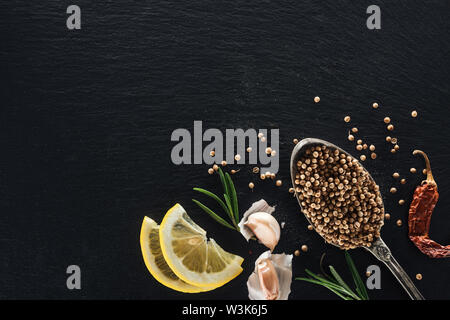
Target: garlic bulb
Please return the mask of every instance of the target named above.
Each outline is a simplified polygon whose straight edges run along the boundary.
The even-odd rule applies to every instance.
[[[265,200],[261,199],[253,204],[245,213],[239,224],[240,231],[247,241],[256,238],[258,240],[272,251],[273,251],[280,238],[281,230],[277,221],[271,214],[275,211],[274,207],[269,206]]]
[[[266,251],[256,260],[254,272],[249,277],[247,284],[250,300],[287,300],[291,291],[290,288],[292,280],[292,255],[280,254],[273,254],[269,251]]]

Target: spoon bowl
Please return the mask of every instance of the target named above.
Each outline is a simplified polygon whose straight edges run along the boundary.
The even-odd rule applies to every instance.
[[[411,298],[415,300],[422,300],[424,299],[409,277],[392,255],[390,250],[381,238],[381,236],[374,241],[370,247],[365,246],[361,247],[371,252],[378,260],[383,262],[387,266],[397,279]],[[331,149],[336,149],[345,154],[353,158],[353,156],[341,148],[327,141],[315,138],[305,138],[297,143],[293,150],[291,155],[290,166],[291,178],[296,197],[301,209],[303,209],[298,195],[296,190],[295,179],[297,172],[297,162],[302,156],[308,148],[319,145],[323,145]],[[375,181],[370,174],[360,162],[360,164],[368,174],[371,180]],[[314,225],[305,214],[305,217],[314,228]],[[339,247],[335,244],[331,243],[333,245]],[[382,205],[384,209],[384,204],[382,204]]]

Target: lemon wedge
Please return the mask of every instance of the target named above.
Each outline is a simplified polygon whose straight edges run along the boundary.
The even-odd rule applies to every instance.
[[[161,250],[166,262],[178,278],[189,284],[199,287],[219,287],[225,284],[239,275],[242,271],[241,265],[243,261],[241,257],[227,252],[220,247],[213,239],[208,240],[206,236],[206,231],[201,228],[189,217],[184,209],[180,204],[177,204],[166,213],[160,226],[159,231]]]
[[[144,217],[141,228],[140,239],[141,250],[146,267],[155,279],[165,286],[180,292],[190,293],[194,293],[212,290],[214,287],[198,287],[187,283],[180,279],[170,268],[164,259],[160,246],[159,235],[159,225],[153,220],[148,217]]]

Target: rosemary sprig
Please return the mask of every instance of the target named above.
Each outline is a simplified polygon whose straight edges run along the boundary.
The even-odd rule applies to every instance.
[[[221,224],[229,228],[239,231],[239,225],[238,227],[239,219],[238,202],[236,189],[230,175],[228,173],[224,173],[219,166],[218,171],[224,194],[224,202],[220,197],[213,193],[207,190],[200,188],[193,188],[193,190],[204,194],[213,199],[221,206],[223,210],[231,221],[231,224],[219,215],[203,204],[195,199],[191,199],[195,203],[203,210],[207,213],[215,220]]]
[[[305,271],[309,277],[299,277],[295,280],[300,280],[320,285],[325,287],[337,295],[341,298],[345,300],[369,300],[368,294],[364,284],[359,274],[349,253],[345,250],[345,257],[346,261],[351,273],[354,282],[356,287],[354,292],[345,282],[342,278],[337,272],[333,266],[329,266],[330,271],[331,275],[324,274],[324,275],[315,274],[306,268]]]

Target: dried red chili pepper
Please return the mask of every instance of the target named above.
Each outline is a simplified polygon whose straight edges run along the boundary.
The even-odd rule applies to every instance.
[[[430,226],[431,217],[435,206],[438,200],[439,196],[436,183],[433,177],[429,160],[426,154],[420,150],[414,150],[413,155],[420,154],[424,157],[426,164],[427,179],[419,186],[415,190],[409,212],[409,218],[408,222],[409,228],[409,237],[413,243],[417,246],[420,251],[432,258],[441,258],[450,257],[450,245],[443,246],[430,239],[428,234]]]

